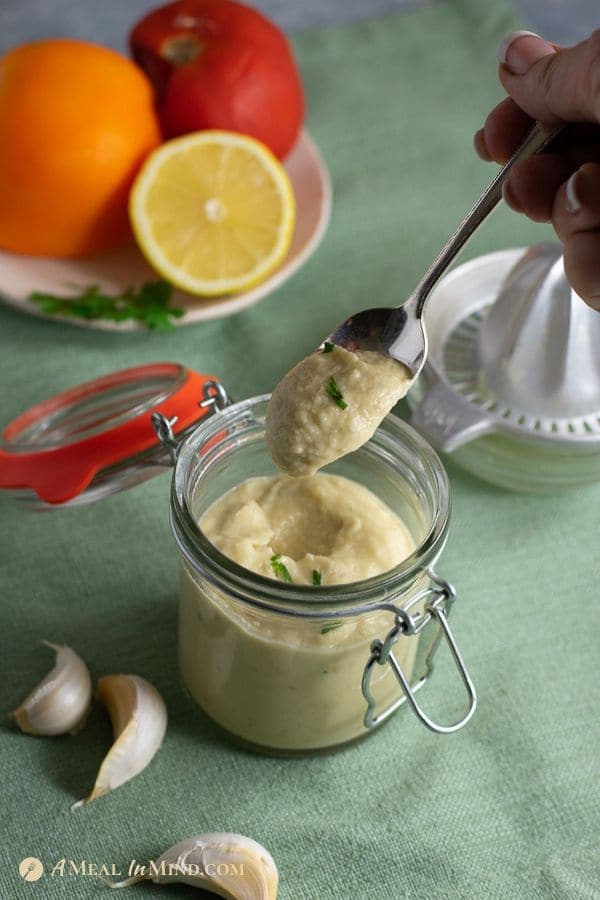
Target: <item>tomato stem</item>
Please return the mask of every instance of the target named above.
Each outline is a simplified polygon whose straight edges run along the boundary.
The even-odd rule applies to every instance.
[[[167,40],[162,44],[160,52],[161,57],[177,65],[183,65],[191,62],[198,58],[204,48],[203,44],[195,35],[180,35]]]

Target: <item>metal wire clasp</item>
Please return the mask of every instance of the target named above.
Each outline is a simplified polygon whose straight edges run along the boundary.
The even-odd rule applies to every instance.
[[[202,409],[211,408],[212,413],[222,409],[230,403],[231,401],[224,387],[219,382],[208,380],[203,384],[203,399],[199,401],[199,405]]]
[[[371,729],[386,719],[405,701],[424,725],[436,733],[447,734],[458,731],[469,721],[475,712],[477,701],[477,694],[447,621],[447,613],[455,598],[456,594],[451,585],[430,572],[432,584],[425,593],[431,596],[426,600],[423,614],[417,613],[412,616],[405,610],[397,609],[394,626],[383,641],[377,639],[371,643],[371,654],[366,664],[362,681],[362,691],[367,703],[367,709],[364,719],[365,728]],[[426,675],[412,688],[392,650],[400,635],[415,636],[432,618],[438,622],[447,641],[468,695],[468,704],[467,711],[459,721],[447,726],[435,723],[422,709],[415,698],[415,692],[425,683]],[[371,691],[370,685],[372,671],[375,664],[382,665],[389,664],[403,690],[403,695],[393,704],[375,716],[376,701]]]
[[[161,445],[169,453],[169,462],[171,466],[175,465],[183,438],[174,436],[173,427],[177,421],[177,415],[168,420],[162,413],[154,412],[151,416],[151,422],[156,435]],[[202,399],[197,403],[200,408],[209,410],[210,415],[222,409],[231,402],[224,387],[216,381],[206,380],[202,388]]]
[[[151,416],[151,422],[157,437],[162,447],[168,451],[170,465],[175,465],[180,445],[180,443],[175,437],[173,431],[173,426],[177,421],[177,415],[168,420],[162,413],[154,412]]]

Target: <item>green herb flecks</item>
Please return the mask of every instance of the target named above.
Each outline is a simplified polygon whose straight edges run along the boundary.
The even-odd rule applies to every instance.
[[[39,305],[42,312],[49,315],[58,315],[89,320],[108,320],[116,322],[135,320],[151,330],[171,330],[174,326],[172,320],[184,316],[185,310],[169,306],[172,288],[165,280],[146,283],[137,288],[129,288],[117,295],[107,295],[96,285],[89,286],[78,296],[59,296],[38,291],[31,293],[28,299]]]
[[[275,554],[270,558],[271,566],[275,575],[279,578],[291,584],[293,580],[287,567],[281,560],[281,554]]]
[[[313,570],[312,573],[312,584],[315,586],[320,586],[322,582],[322,576],[320,570]]]
[[[324,635],[340,627],[344,623],[340,622],[331,622],[333,623],[328,623],[321,628],[321,635]]]
[[[335,346],[336,345],[330,342],[324,342],[322,353],[329,353],[333,351]]]
[[[348,405],[344,399],[342,393],[333,376],[330,376],[326,388],[327,392],[331,397],[340,409],[345,410]]]

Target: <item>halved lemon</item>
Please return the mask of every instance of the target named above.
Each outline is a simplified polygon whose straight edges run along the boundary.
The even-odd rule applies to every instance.
[[[139,247],[151,265],[170,283],[194,295],[211,296],[243,291],[265,279],[285,257],[291,241],[295,220],[295,201],[292,186],[284,168],[267,147],[255,139],[234,132],[206,130],[171,140],[162,145],[148,157],[137,176],[130,193],[129,208],[131,222]]]

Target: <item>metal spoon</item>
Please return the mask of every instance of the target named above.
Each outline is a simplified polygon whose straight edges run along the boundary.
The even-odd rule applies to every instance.
[[[423,318],[425,304],[434,286],[469,239],[497,205],[502,195],[502,187],[515,163],[542,151],[557,136],[563,126],[546,132],[536,123],[513,155],[497,174],[435,258],[403,305],[396,307],[383,307],[364,310],[352,315],[330,333],[323,343],[334,343],[348,350],[375,350],[404,364],[409,370],[413,378],[418,375],[425,361],[428,344]]]

